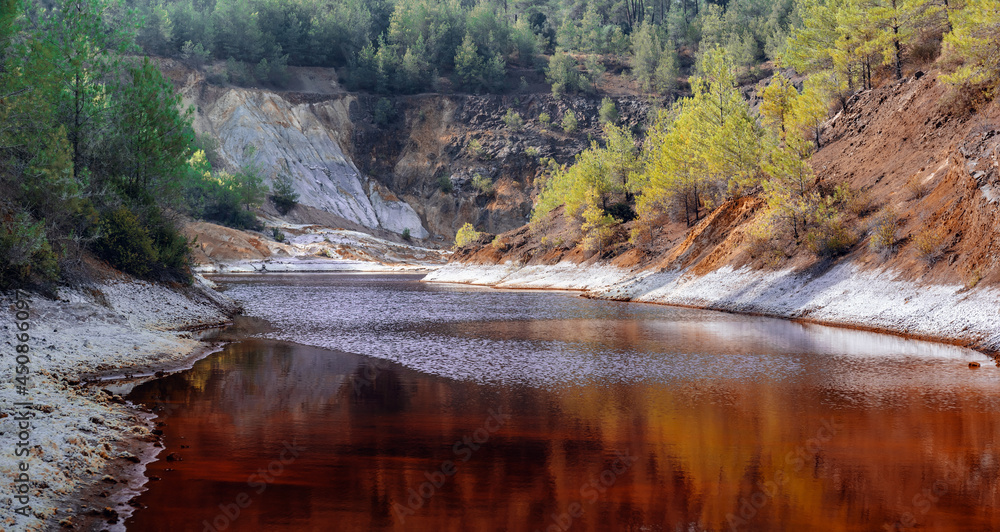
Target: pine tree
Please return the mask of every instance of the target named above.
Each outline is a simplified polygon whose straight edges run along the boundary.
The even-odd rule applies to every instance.
[[[951,11],[949,17],[953,30],[945,36],[945,47],[949,53],[962,59],[964,64],[953,73],[941,77],[944,81],[954,84],[970,84],[991,83],[995,88],[1000,78],[1000,4],[995,0],[969,0],[964,8]]]
[[[134,24],[120,2],[107,2],[103,0],[62,0],[53,9],[44,23],[44,46],[52,50],[51,67],[61,86],[54,96],[61,122],[67,125],[67,133],[73,149],[74,176],[78,175],[86,165],[87,148],[97,143],[101,134],[105,133],[111,119],[108,95],[114,92],[112,84],[116,81],[112,74],[120,70],[124,55],[134,51]],[[125,21],[109,22],[105,21],[105,12],[125,13]]]
[[[866,11],[869,23],[877,29],[875,44],[880,49],[886,63],[893,63],[896,79],[902,79],[902,67],[904,48],[909,46],[919,30],[941,21],[942,7],[927,0],[873,0],[871,6]]]
[[[454,60],[456,73],[464,85],[471,87],[482,86],[483,82],[481,77],[483,68],[483,61],[478,52],[478,48],[470,35],[467,33],[462,43],[456,51]]]

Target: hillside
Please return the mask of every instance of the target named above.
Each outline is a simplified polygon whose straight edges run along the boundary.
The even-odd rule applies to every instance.
[[[849,185],[856,194],[847,224],[856,242],[842,257],[820,258],[801,246],[775,254],[762,253],[749,234],[765,204],[755,193],[724,202],[690,230],[678,222],[662,224],[651,245],[639,246],[628,243],[630,223],[619,227],[602,253],[586,252],[579,244],[579,227],[567,222],[559,209],[543,222],[480,240],[457,251],[448,267],[430,275],[428,280],[468,282],[507,287],[553,287],[589,290],[594,297],[673,303],[786,316],[879,329],[963,342],[991,350],[1000,349],[994,290],[1000,279],[997,262],[996,186],[1000,177],[1000,106],[995,102],[977,105],[959,97],[932,70],[856,94],[843,109],[824,124],[820,148],[811,160],[819,186]],[[872,249],[868,242],[883,212],[895,212],[893,244],[890,251]]]
[[[211,67],[195,68],[173,59],[158,59],[158,65],[184,98],[182,104],[195,110],[193,125],[201,140],[213,148],[209,156],[217,170],[236,172],[250,162],[260,166],[266,185],[273,186],[278,176],[289,176],[299,203],[284,215],[267,201],[257,211],[268,227],[314,226],[363,232],[396,244],[408,244],[400,237],[407,229],[416,246],[431,248],[450,247],[459,228],[467,223],[497,234],[527,223],[532,208],[535,178],[542,173],[545,158],[565,165],[602,133],[598,115],[602,94],[555,99],[545,86],[526,88],[508,95],[424,94],[386,97],[347,91],[339,84],[334,69],[290,67],[290,89],[282,90],[221,84],[208,79]],[[643,128],[651,102],[620,86],[614,101],[623,124]],[[185,232],[190,238],[209,230],[208,238],[223,238],[228,229],[189,225]],[[566,132],[559,123],[569,111],[578,118],[577,130]],[[217,258],[222,261],[265,258],[249,251],[245,256],[231,252]],[[280,247],[267,232],[248,232],[244,238],[258,238]],[[619,76],[607,75],[605,84],[610,88],[619,86]],[[522,123],[505,123],[507,112],[516,112]],[[199,264],[209,259],[196,254]]]

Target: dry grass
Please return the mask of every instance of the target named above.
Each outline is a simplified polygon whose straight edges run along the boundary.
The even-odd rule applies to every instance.
[[[916,173],[906,183],[905,187],[909,195],[909,199],[918,200],[924,197],[929,193],[930,189],[929,185],[926,183],[925,178]]]
[[[977,267],[966,271],[963,277],[965,288],[967,291],[977,286],[982,279],[983,275],[981,269]]]
[[[896,235],[899,222],[899,217],[893,208],[882,208],[873,218],[870,225],[869,249],[885,259],[895,253],[897,240]]]
[[[861,190],[852,190],[846,199],[845,204],[846,210],[859,218],[863,218],[873,212],[877,207],[877,203],[870,191],[863,189]]]
[[[929,266],[933,265],[941,256],[946,246],[946,242],[947,234],[942,227],[932,228],[928,227],[916,234],[913,240],[918,257]]]

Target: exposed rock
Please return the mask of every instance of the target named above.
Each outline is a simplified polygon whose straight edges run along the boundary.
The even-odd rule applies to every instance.
[[[393,198],[389,191],[360,172],[341,147],[340,136],[351,134],[350,108],[357,103],[354,96],[334,97],[323,102],[294,104],[278,94],[269,91],[235,88],[223,90],[207,90],[196,81],[183,89],[186,101],[196,106],[195,129],[200,133],[213,135],[219,142],[218,155],[231,171],[249,163],[260,164],[270,185],[278,175],[290,175],[300,203],[327,211],[368,228],[384,228],[397,233],[407,229],[417,238],[425,238],[427,233],[413,209],[404,202]]]
[[[344,93],[327,73],[309,70],[296,86],[299,91],[320,87],[314,92],[279,92],[208,85],[202,72],[190,70],[173,61],[163,60],[161,66],[179,85],[186,104],[196,107],[195,130],[218,139],[221,162],[231,171],[252,160],[261,165],[271,185],[276,175],[290,175],[302,208],[281,217],[293,223],[317,223],[321,217],[307,212],[310,207],[375,235],[384,230],[400,235],[407,229],[414,239],[429,239],[426,244],[450,243],[461,225],[470,222],[483,232],[500,233],[524,224],[530,215],[535,179],[542,169],[541,160],[549,157],[563,165],[601,135],[598,114],[602,95],[555,98],[548,94],[476,95],[429,94],[389,98],[396,112],[390,124],[375,124],[373,111],[381,96]],[[641,97],[617,97],[621,125],[640,130],[646,122],[650,103]],[[560,120],[569,109],[576,113],[579,129],[569,135],[561,131]],[[520,113],[525,127],[513,132],[502,120],[508,108]],[[470,184],[476,174],[487,177],[495,184],[493,192],[481,193]],[[474,139],[483,147],[480,153],[471,155],[468,144]],[[537,118],[544,112],[552,118],[548,126]],[[258,252],[247,249],[248,259],[265,259],[251,256]],[[257,149],[251,157],[249,145]]]

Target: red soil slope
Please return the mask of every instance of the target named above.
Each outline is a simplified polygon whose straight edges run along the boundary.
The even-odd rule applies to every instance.
[[[913,281],[938,283],[997,284],[1000,280],[996,251],[1000,250],[1000,233],[996,224],[1000,198],[1000,103],[976,103],[960,92],[938,81],[936,72],[914,76],[857,94],[828,122],[822,137],[823,147],[814,156],[812,164],[822,185],[847,184],[870,203],[872,208],[847,220],[859,239],[850,254],[838,260],[852,260],[870,267],[892,267]],[[493,245],[471,245],[457,251],[452,261],[480,263],[515,262],[527,264],[553,264],[560,261],[589,262],[605,259],[619,266],[653,268],[691,267],[698,274],[729,264],[736,266],[812,268],[823,263],[801,246],[788,258],[764,265],[751,259],[744,231],[764,204],[755,196],[727,201],[692,229],[665,219],[657,227],[653,244],[639,247],[628,244],[628,226],[619,229],[615,243],[599,254],[585,253],[576,245],[580,235],[565,223],[559,210],[540,228],[524,227],[498,236]],[[866,243],[872,212],[884,208],[891,208],[898,216],[895,252],[887,257],[870,252]],[[917,241],[935,240],[937,252],[933,261],[920,256]]]

